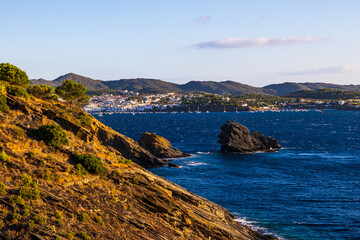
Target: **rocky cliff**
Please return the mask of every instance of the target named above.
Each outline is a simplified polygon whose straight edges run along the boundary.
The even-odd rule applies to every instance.
[[[140,166],[162,166],[167,164],[137,144],[137,142],[109,128],[81,110],[57,101],[45,101],[31,97],[27,100],[7,95],[7,104],[11,109],[7,112],[0,112],[0,239],[133,239],[274,239],[269,236],[264,236],[235,222],[232,215],[225,209],[184,189],[177,185],[151,173]],[[39,138],[39,127],[50,124],[60,126],[66,134],[69,144],[58,146],[50,146]],[[74,156],[91,156],[102,169],[101,174],[97,174],[97,169],[86,168],[87,161],[80,164],[74,160]]]
[[[191,155],[182,152],[178,149],[172,147],[170,141],[163,137],[152,133],[148,133],[146,132],[144,133],[143,133],[138,143],[142,147],[151,153],[155,156],[159,158],[177,158],[188,157]]]
[[[277,140],[271,137],[266,137],[262,134],[260,132],[254,131],[250,134],[250,131],[245,126],[233,121],[229,121],[221,127],[222,132],[219,136],[221,145],[221,151],[232,152],[248,153],[260,151],[273,151],[281,148],[281,147]]]

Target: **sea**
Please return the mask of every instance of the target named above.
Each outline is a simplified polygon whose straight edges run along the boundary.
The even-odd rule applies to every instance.
[[[97,119],[121,133],[138,141],[143,132],[151,132],[162,136],[170,140],[173,146],[184,152],[192,154],[191,157],[171,160],[174,164],[179,164],[180,168],[161,167],[148,169],[154,173],[174,182],[193,192],[226,208],[235,216],[237,221],[265,234],[269,234],[285,239],[313,240],[318,239],[360,239],[360,111],[325,110],[321,111],[247,112],[188,113],[163,113],[94,115]],[[280,142],[282,149],[276,152],[263,152],[248,154],[222,153],[218,141],[221,126],[229,120],[236,121],[245,126],[251,131],[255,130],[275,138]]]

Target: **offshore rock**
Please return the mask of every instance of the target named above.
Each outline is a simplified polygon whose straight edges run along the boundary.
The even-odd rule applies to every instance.
[[[184,153],[179,150],[180,149],[173,148],[170,142],[170,141],[163,137],[152,133],[148,133],[147,132],[143,133],[138,143],[139,143],[140,146],[148,151],[156,157],[161,158],[176,158],[187,157],[191,155],[189,154]]]
[[[218,142],[222,144],[221,151],[232,152],[246,153],[250,153],[260,151],[274,151],[281,148],[279,142],[275,139],[271,137],[267,137],[260,133],[261,132],[254,131],[250,134],[248,128],[234,121],[229,121],[221,127],[222,132],[219,136],[220,140]]]

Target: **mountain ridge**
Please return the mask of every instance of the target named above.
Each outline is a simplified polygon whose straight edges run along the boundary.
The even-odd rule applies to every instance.
[[[203,92],[215,94],[229,94],[233,95],[256,94],[267,94],[281,96],[304,90],[314,90],[327,88],[354,91],[360,91],[360,85],[346,85],[318,82],[306,82],[302,83],[288,82],[267,85],[263,87],[255,87],[230,80],[220,81],[221,82],[211,81],[190,81],[184,84],[178,84],[165,81],[159,79],[137,78],[113,80],[97,80],[73,73],[69,73],[60,76],[53,80],[46,80],[42,78],[38,79],[32,79],[30,84],[35,85],[43,84],[54,87],[60,86],[66,78],[82,84],[90,91],[117,91],[124,90],[135,91],[145,93],[152,93],[175,92],[181,93],[194,92]]]

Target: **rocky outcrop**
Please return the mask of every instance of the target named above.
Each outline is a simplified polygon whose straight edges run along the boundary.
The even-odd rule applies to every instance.
[[[148,133],[147,132],[143,133],[139,141],[138,140],[139,145],[151,153],[155,156],[159,158],[176,158],[187,157],[191,155],[189,154],[184,153],[179,150],[180,149],[173,148],[170,142],[170,141],[165,138],[152,133]]]
[[[234,121],[229,121],[221,127],[222,132],[219,136],[220,140],[218,142],[222,144],[221,151],[232,152],[248,153],[260,151],[273,151],[281,148],[281,147],[277,140],[271,137],[267,137],[260,133],[261,132],[254,131],[250,134],[248,128]]]

